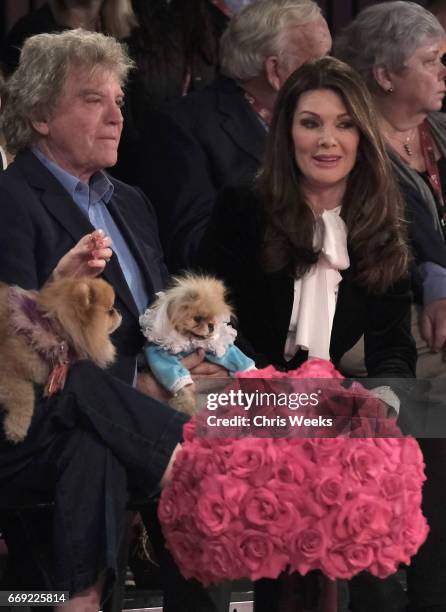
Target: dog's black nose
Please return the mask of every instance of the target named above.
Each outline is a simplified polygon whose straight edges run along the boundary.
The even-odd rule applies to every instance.
[[[208,326],[209,332],[213,332],[214,331],[214,327],[215,327],[213,323],[208,323]]]

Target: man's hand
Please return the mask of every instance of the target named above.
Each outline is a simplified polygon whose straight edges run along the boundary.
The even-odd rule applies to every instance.
[[[177,453],[181,450],[181,445],[177,444],[171,456],[165,471],[161,479],[160,483],[161,489],[171,482],[173,465],[175,461]]]
[[[112,241],[110,237],[105,235],[104,231],[99,229],[81,238],[77,244],[62,257],[53,272],[52,277],[53,280],[64,278],[79,278],[85,276],[94,277],[100,275],[113,254],[111,247]]]
[[[229,375],[227,370],[221,366],[204,360],[205,358],[205,353],[203,349],[199,349],[182,360],[182,364],[189,370],[192,377],[195,378],[221,378],[228,377]]]
[[[427,343],[430,349],[435,352],[444,351],[445,349],[446,337],[446,299],[438,299],[423,307],[419,321],[421,335]]]
[[[163,403],[167,403],[173,396],[161,385],[160,385],[150,373],[140,372],[137,376],[136,388],[141,392]]]
[[[205,353],[203,349],[199,349],[181,360],[184,367],[188,369],[193,377],[198,379],[203,378],[221,378],[229,376],[227,370],[215,364],[204,361]],[[138,374],[136,388],[143,393],[164,403],[168,403],[172,396],[165,388],[156,381],[152,374],[143,372]],[[191,384],[191,391],[195,391],[195,385]]]

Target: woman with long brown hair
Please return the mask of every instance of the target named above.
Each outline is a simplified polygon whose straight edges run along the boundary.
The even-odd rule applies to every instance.
[[[359,76],[345,64],[328,56],[303,66],[290,77],[279,95],[271,128],[263,167],[253,185],[228,187],[222,193],[202,247],[202,264],[221,275],[232,290],[242,332],[259,355],[260,361],[272,363],[288,369],[294,368],[309,356],[331,358],[335,363],[364,333],[369,376],[414,376],[415,354],[409,328],[409,282],[407,278],[408,254],[402,217],[402,203],[375,119],[369,95]]]

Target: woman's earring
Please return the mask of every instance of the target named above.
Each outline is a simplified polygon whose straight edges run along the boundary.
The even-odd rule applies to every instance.
[[[393,91],[393,87],[389,87],[387,90],[387,91],[388,94],[392,94],[394,90]]]

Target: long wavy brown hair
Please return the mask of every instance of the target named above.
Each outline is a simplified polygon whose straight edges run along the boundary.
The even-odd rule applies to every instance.
[[[306,64],[292,74],[284,85],[277,99],[263,166],[256,180],[256,186],[264,203],[266,222],[263,250],[263,265],[268,272],[285,270],[296,278],[302,277],[318,259],[320,253],[312,247],[316,219],[301,189],[301,172],[295,161],[292,127],[296,107],[301,94],[310,90],[329,89],[340,96],[359,131],[360,138],[356,163],[349,176],[340,214],[347,226],[349,251],[354,265],[355,280],[374,294],[382,292],[407,272],[409,256],[403,213],[403,204],[378,127],[371,97],[360,76],[348,65],[332,57],[325,57]]]

